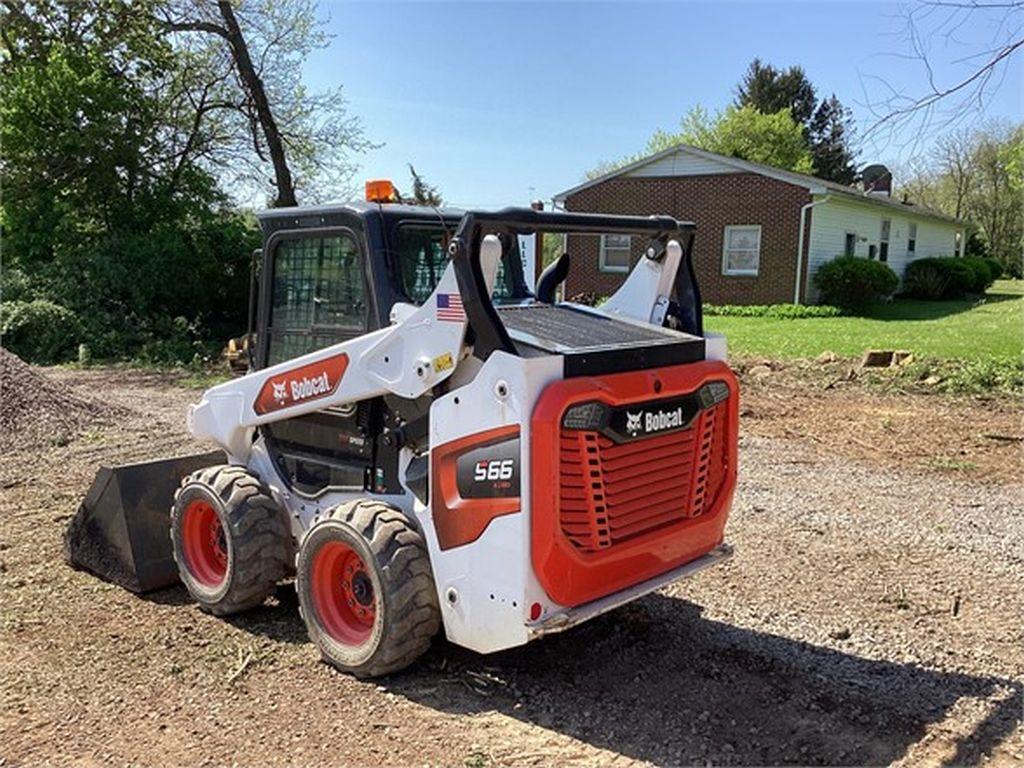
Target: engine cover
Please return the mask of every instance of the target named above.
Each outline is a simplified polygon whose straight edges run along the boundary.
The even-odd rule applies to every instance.
[[[576,606],[629,587],[701,557],[721,543],[736,480],[738,425],[738,386],[732,371],[721,361],[708,361],[643,371],[567,379],[550,384],[541,395],[532,415],[531,477],[531,557],[536,576],[550,598],[563,606]]]

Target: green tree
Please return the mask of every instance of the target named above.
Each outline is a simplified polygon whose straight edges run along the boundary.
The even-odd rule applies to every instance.
[[[443,205],[443,199],[436,186],[429,184],[415,169],[411,162],[408,166],[412,182],[412,193],[410,202],[416,205],[439,207]]]
[[[588,172],[587,178],[596,178],[650,155],[677,145],[685,145],[782,169],[803,173],[812,173],[813,160],[804,138],[802,128],[792,120],[788,107],[773,114],[764,114],[752,107],[729,106],[723,111],[712,116],[702,105],[697,105],[682,118],[677,132],[657,131],[649,140],[645,151],[614,162],[605,162]]]
[[[771,114],[765,114],[751,107],[729,107],[711,119],[702,107],[696,107],[682,120],[679,134],[658,133],[652,139],[649,148],[654,151],[679,143],[693,146],[720,154],[763,164],[782,169],[805,173],[812,173],[813,165],[811,155],[804,141],[801,127],[793,120],[788,107]]]
[[[808,134],[815,175],[821,178],[842,184],[851,185],[859,179],[855,161],[856,155],[851,148],[851,142],[854,132],[852,113],[833,94],[830,98],[821,100],[808,125]]]
[[[975,129],[961,129],[940,138],[930,156],[907,175],[898,190],[909,200],[966,220],[976,228],[976,234],[990,256],[1000,261],[1007,273],[1017,275],[1022,272],[1021,255],[1024,244],[1024,212],[1020,206],[1024,194],[1024,174],[1021,167],[1024,154],[1024,124],[1014,125],[994,122]]]
[[[805,126],[809,125],[816,110],[816,96],[815,89],[802,67],[794,66],[781,70],[756,58],[749,65],[736,91],[735,107],[750,106],[766,114],[772,114],[786,108],[790,109],[791,115],[796,122]]]
[[[754,58],[736,90],[736,107],[752,107],[765,114],[773,114],[788,106],[794,120],[803,127],[805,140],[813,158],[813,173],[818,177],[844,184],[851,184],[857,180],[856,154],[853,149],[854,127],[850,110],[844,106],[834,94],[818,102],[814,87],[801,67],[793,66],[783,70]]]
[[[183,121],[160,96],[177,72],[177,53],[161,39],[146,3],[112,0],[81,1],[74,4],[42,3],[25,6],[6,2],[2,42],[6,55],[0,67],[0,141],[4,149],[0,167],[5,192],[0,213],[4,230],[5,284],[12,272],[22,300],[44,299],[72,312],[87,341],[98,355],[134,354],[146,348],[156,356],[191,357],[195,343],[244,314],[247,254],[253,242],[253,228],[230,209],[213,176],[187,154],[175,150]]]
[[[360,121],[349,114],[341,87],[311,93],[302,82],[302,69],[309,55],[329,43],[324,21],[318,17],[316,0],[149,0],[155,21],[176,52],[181,65],[176,90],[185,101],[180,110],[193,119],[181,149],[202,158],[204,168],[216,175],[225,188],[238,189],[250,197],[265,191],[272,205],[295,205],[298,200],[317,201],[348,193],[355,170],[354,156],[373,145],[365,139]]]
[[[976,170],[975,178],[968,194],[967,208],[969,217],[976,223],[992,257],[998,259],[1011,274],[1021,275],[1021,256],[1024,243],[1024,214],[1021,203],[1024,192],[1024,176],[1022,172],[1022,157],[1024,153],[1024,124],[1013,127],[991,125],[978,132],[973,158]]]

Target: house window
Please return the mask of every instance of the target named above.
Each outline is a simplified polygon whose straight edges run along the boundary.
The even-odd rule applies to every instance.
[[[911,222],[908,226],[908,240],[907,249],[908,255],[912,256],[916,251],[917,227],[917,223]]]
[[[891,220],[887,219],[882,219],[881,224],[879,255],[879,260],[885,263],[888,259],[889,243],[891,229]]]
[[[607,272],[624,273],[630,270],[631,236],[618,234],[601,235],[599,265],[600,271]]]
[[[731,225],[725,227],[723,247],[723,275],[758,275],[759,265],[761,234],[761,225]]]
[[[855,256],[856,250],[857,235],[848,231],[845,235],[844,248],[844,256],[850,257]]]
[[[955,233],[954,244],[954,255],[959,258],[961,251],[962,233],[958,231]]]

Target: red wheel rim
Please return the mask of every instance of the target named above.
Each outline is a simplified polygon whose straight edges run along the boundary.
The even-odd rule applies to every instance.
[[[377,602],[372,580],[363,559],[352,547],[342,541],[329,541],[320,547],[314,556],[311,569],[311,595],[314,609],[322,627],[335,641],[345,645],[358,646],[365,642],[370,636],[376,618]]]
[[[195,580],[207,587],[216,587],[222,583],[226,575],[228,558],[226,536],[217,513],[209,503],[200,499],[191,501],[186,507],[182,519],[182,531],[183,549],[188,569]]]

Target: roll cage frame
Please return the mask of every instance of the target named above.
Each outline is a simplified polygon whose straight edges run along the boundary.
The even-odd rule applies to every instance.
[[[476,358],[485,359],[496,349],[518,356],[517,349],[495,308],[486,286],[481,268],[480,249],[483,237],[488,234],[515,236],[540,232],[546,234],[622,234],[647,236],[650,241],[643,256],[658,261],[663,259],[668,241],[675,238],[683,250],[682,262],[676,274],[668,315],[675,318],[679,330],[695,336],[703,336],[702,308],[699,288],[692,261],[692,249],[696,225],[665,216],[647,217],[532,210],[528,208],[507,208],[495,212],[469,211],[464,214],[448,248],[468,321],[468,333]],[[562,254],[561,276],[568,270],[568,255]]]

